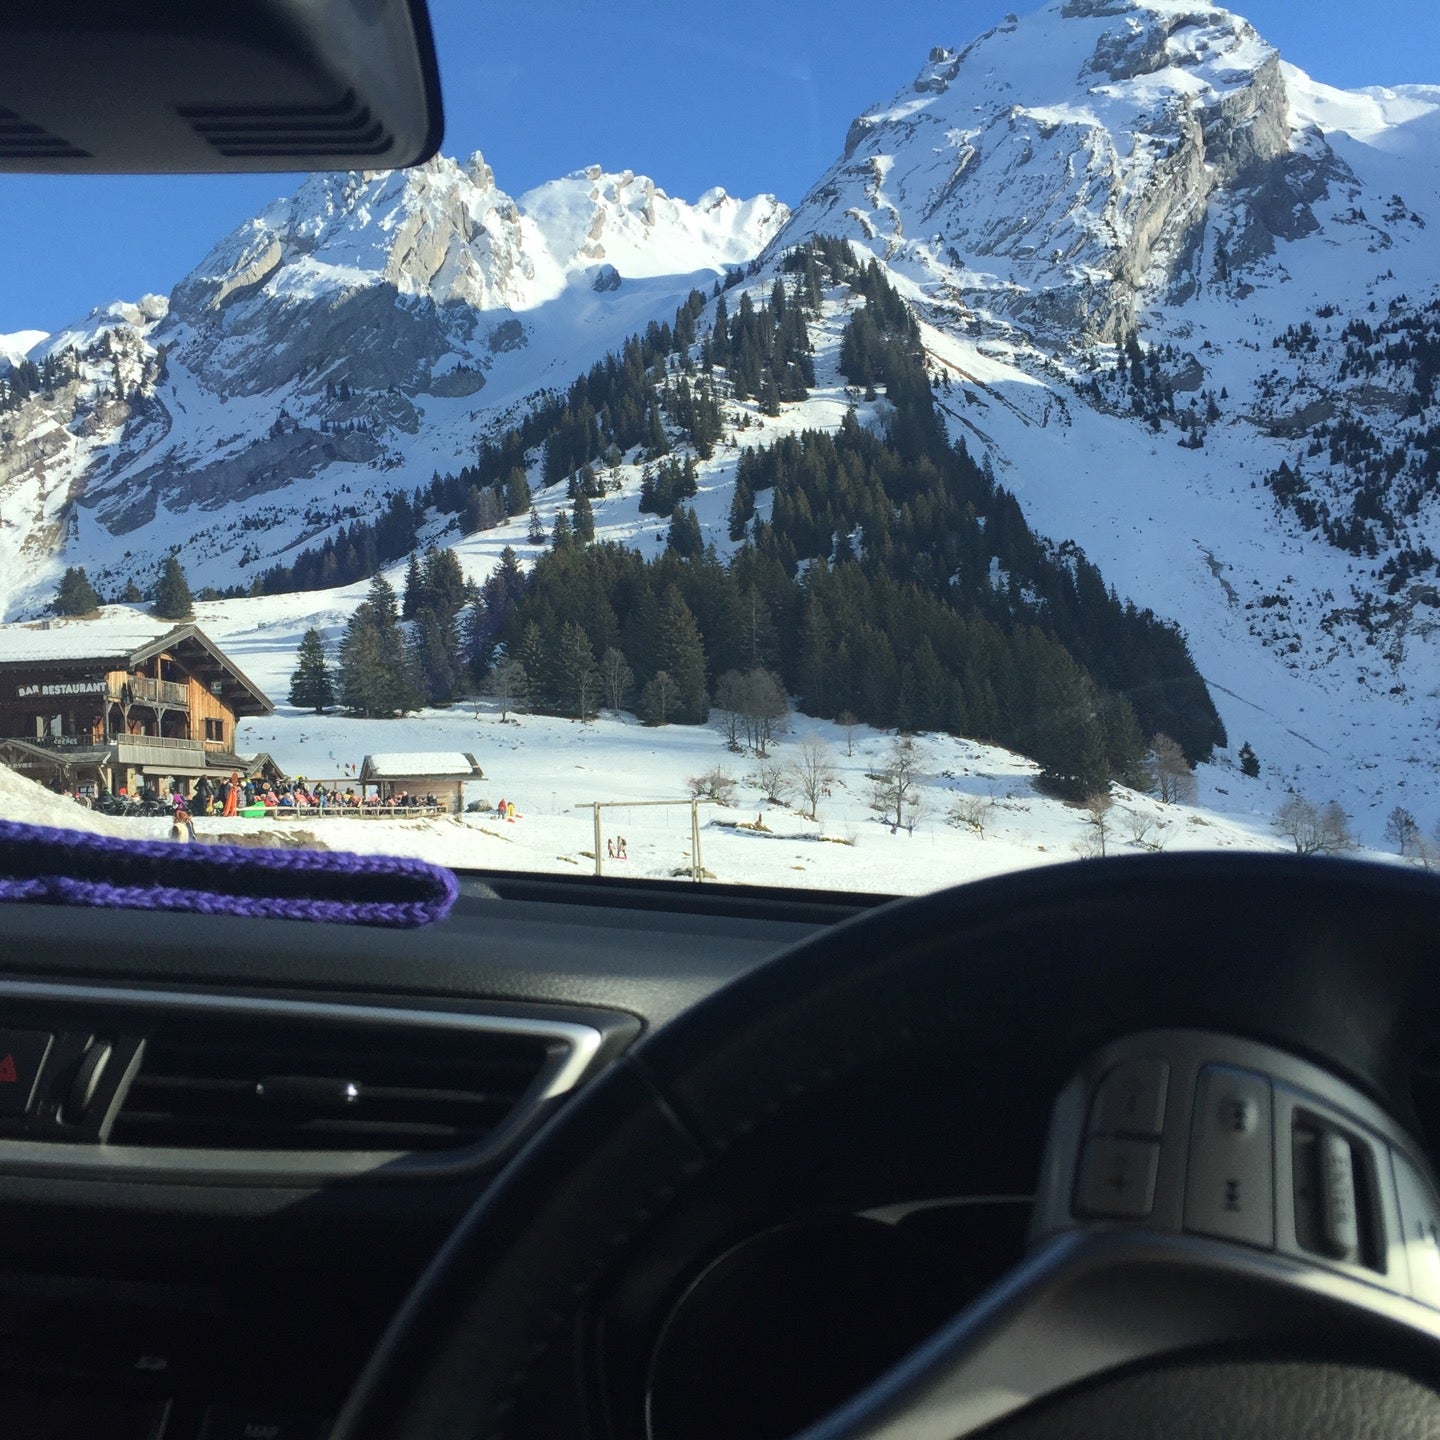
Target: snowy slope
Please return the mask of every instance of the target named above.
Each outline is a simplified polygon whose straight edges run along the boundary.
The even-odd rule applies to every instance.
[[[912,829],[893,830],[871,810],[868,773],[884,763],[895,737],[796,716],[772,752],[784,764],[807,739],[828,745],[837,775],[815,821],[770,800],[757,782],[757,758],[728,751],[719,725],[652,728],[608,711],[590,724],[522,713],[503,723],[493,705],[468,703],[383,722],[305,713],[282,702],[299,637],[312,623],[335,631],[359,594],[331,593],[201,603],[196,621],[280,702],[274,715],[243,722],[235,737],[242,752],[268,751],[289,773],[352,784],[366,754],[393,751],[456,751],[474,753],[486,778],[466,785],[466,799],[491,810],[502,797],[515,803],[520,818],[511,825],[483,812],[438,820],[382,821],[308,818],[277,823],[285,835],[298,828],[330,848],[410,855],[456,866],[575,873],[594,872],[592,803],[603,802],[602,835],[627,837],[628,861],[603,862],[604,873],[668,879],[690,865],[689,814],[684,807],[642,809],[635,802],[688,799],[690,778],[719,768],[737,783],[730,804],[702,807],[702,863],[712,878],[728,882],[915,893],[1014,869],[1096,854],[1094,838],[1079,809],[1034,791],[1035,765],[1000,748],[940,735],[919,736],[921,800]],[[1106,853],[1198,848],[1287,849],[1269,821],[1285,792],[1277,777],[1245,782],[1229,766],[1202,767],[1202,805],[1167,805],[1117,786]],[[224,839],[255,835],[260,822],[203,818],[196,822],[202,837]],[[979,828],[949,818],[961,799],[979,801]],[[485,563],[472,548],[472,572]]]
[[[38,330],[24,330],[7,334],[0,334],[0,364],[15,365],[43,341],[48,338],[46,332]]]
[[[1339,92],[1287,65],[1246,22],[1215,7],[1163,1],[1058,0],[954,50],[936,51],[911,85],[856,119],[841,157],[798,206],[771,253],[813,234],[841,233],[877,255],[927,323],[927,344],[950,429],[1016,493],[1037,532],[1077,540],[1121,593],[1183,622],[1235,747],[1248,738],[1271,770],[1312,796],[1340,799],[1376,840],[1390,806],[1403,802],[1428,824],[1440,813],[1440,787],[1428,737],[1440,721],[1439,505],[1430,479],[1437,411],[1414,403],[1418,361],[1403,350],[1428,338],[1440,271],[1440,86]],[[1168,398],[1141,405],[1115,374],[1119,342],[1136,336]],[[1301,505],[1281,504],[1267,482],[1282,463],[1304,469]],[[1394,327],[1367,345],[1343,335],[1358,316]],[[1334,458],[1335,433],[1362,428],[1358,457]]]
[[[326,527],[381,507],[386,495],[467,463],[479,434],[540,387],[559,384],[653,320],[669,320],[690,290],[759,252],[789,212],[770,196],[741,201],[712,189],[693,205],[671,197],[647,178],[590,169],[537,188],[518,203],[500,190],[478,153],[463,164],[441,157],[414,171],[315,176],[222,240],[170,296],[104,306],[36,346],[32,358],[53,357],[61,376],[52,394],[33,396],[12,416],[0,458],[0,613],[32,612],[51,591],[62,565],[82,558],[100,583],[118,591],[130,578],[147,587],[161,558],[179,543],[200,586],[242,583]]]
[[[98,313],[45,348],[83,351],[72,415],[37,408],[19,447],[0,459],[0,570],[13,616],[51,592],[57,565],[81,560],[109,581],[150,574],[167,545],[181,542],[193,586],[231,584],[321,538],[346,514],[375,514],[389,490],[465,464],[485,431],[518,414],[537,387],[564,384],[592,358],[771,241],[754,293],[764,296],[784,248],[812,234],[841,234],[878,256],[921,317],[939,399],[953,435],[991,463],[1039,533],[1078,541],[1120,593],[1183,623],[1233,742],[1201,780],[1206,804],[1268,812],[1283,785],[1347,806],[1373,844],[1393,803],[1405,803],[1427,827],[1440,813],[1440,781],[1429,742],[1440,719],[1440,579],[1423,553],[1440,551],[1440,518],[1426,474],[1434,410],[1410,405],[1416,362],[1401,356],[1358,370],[1343,332],[1358,318],[1423,322],[1440,269],[1440,86],[1339,92],[1289,66],[1246,22],[1215,7],[1172,0],[1056,0],[959,48],[935,52],[912,83],[856,120],[839,159],[794,209],[710,193],[688,207],[639,177],[582,171],[510,201],[479,159],[436,162],[417,175],[318,178],[224,241],[167,301]],[[835,356],[848,301],[835,295],[815,327],[817,389],[775,419],[732,405],[747,420],[702,468],[697,515],[722,552],[738,448],[801,426],[837,426],[848,404]],[[337,636],[363,587],[227,603],[211,617],[245,669],[282,696],[299,633],[313,622]],[[1266,484],[1281,464],[1304,467],[1311,501],[1346,521],[1362,471],[1329,455],[1334,430],[1363,423],[1396,462],[1368,548],[1339,545]],[[624,465],[622,491],[596,504],[599,533],[656,552],[664,524],[638,512],[639,465]],[[437,521],[423,537],[454,544],[468,575],[483,579],[507,542],[526,551],[522,521],[458,541]],[[328,326],[359,315],[373,323],[374,346],[337,352]],[[1136,399],[1122,343],[1135,338],[1157,395]],[[1249,739],[1265,770],[1247,797],[1232,759]],[[564,497],[536,496],[547,529]]]

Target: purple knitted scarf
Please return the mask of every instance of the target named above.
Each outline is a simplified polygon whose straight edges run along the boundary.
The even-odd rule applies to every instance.
[[[0,821],[0,901],[175,911],[412,928],[444,919],[456,901],[459,885],[451,871],[417,860],[324,851],[255,849],[236,846],[124,840],[63,829]]]

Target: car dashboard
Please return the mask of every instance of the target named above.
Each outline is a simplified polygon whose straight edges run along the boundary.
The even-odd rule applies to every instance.
[[[629,1046],[722,984],[874,900],[821,896],[782,901],[751,894],[494,878],[469,880],[446,922],[414,933],[241,918],[6,906],[0,917],[0,1407],[17,1435],[193,1436],[322,1434],[385,1324],[428,1260],[503,1163],[553,1111]]]

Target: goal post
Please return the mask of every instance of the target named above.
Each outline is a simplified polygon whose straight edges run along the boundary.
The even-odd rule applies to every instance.
[[[605,855],[603,837],[602,811],[609,810],[684,806],[689,808],[691,839],[690,865],[691,877],[696,882],[702,881],[704,873],[701,855],[701,828],[698,816],[699,804],[708,803],[698,796],[686,799],[635,801],[603,801],[587,802],[575,808],[590,808],[593,813],[594,874],[602,877]]]

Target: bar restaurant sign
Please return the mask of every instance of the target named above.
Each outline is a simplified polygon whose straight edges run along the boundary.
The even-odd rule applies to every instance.
[[[103,695],[107,686],[105,680],[84,680],[82,681],[41,683],[16,686],[16,699],[22,699],[48,697]]]

